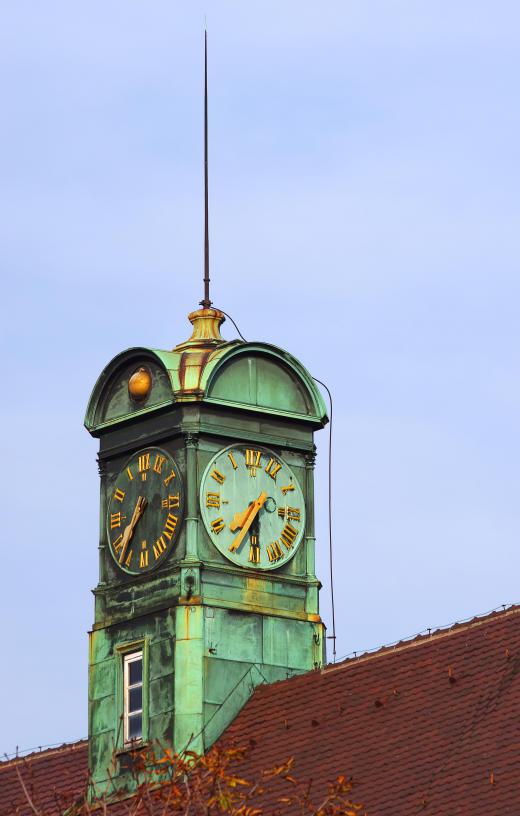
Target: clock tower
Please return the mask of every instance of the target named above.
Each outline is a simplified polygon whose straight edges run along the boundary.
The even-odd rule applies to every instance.
[[[328,422],[323,401],[310,373],[290,354],[264,342],[224,341],[219,331],[225,315],[213,308],[202,308],[190,314],[192,336],[169,352],[135,347],[116,356],[101,373],[90,399],[84,424],[99,441],[100,503],[99,582],[95,590],[95,615],[90,640],[89,683],[89,751],[93,786],[104,790],[109,780],[118,789],[130,785],[128,765],[133,749],[156,742],[203,753],[223,732],[259,683],[270,683],[323,665],[326,639],[318,605],[319,583],[315,574],[314,492],[314,432]]]

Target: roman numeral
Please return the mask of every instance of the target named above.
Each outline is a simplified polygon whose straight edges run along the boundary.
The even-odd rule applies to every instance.
[[[283,495],[286,495],[287,492],[294,491],[295,487],[294,488],[294,484],[290,483],[292,484],[290,484],[286,486],[282,486],[281,489]]]
[[[174,479],[176,474],[175,473],[173,469],[172,469],[170,474],[163,480],[164,485],[167,486],[172,479]]]
[[[147,549],[140,552],[140,563],[139,565],[141,569],[148,567],[148,551]]]
[[[220,509],[221,500],[220,499],[220,493],[206,491],[206,508],[215,508]]]
[[[264,471],[269,474],[268,475],[272,477],[272,479],[276,481],[276,476],[278,472],[281,469],[282,465],[272,458],[271,457]]]
[[[170,513],[169,513],[166,521],[163,533],[170,541],[175,531],[175,529],[178,521],[178,517]]]
[[[120,502],[124,500],[125,495],[125,491],[122,490],[118,488],[117,487],[114,493],[114,499]]]
[[[121,521],[122,517],[120,512],[116,512],[118,513],[112,513],[110,517],[110,528],[113,529],[117,528],[121,526]]]
[[[298,533],[298,531],[288,522],[285,526],[280,536],[282,542],[288,550],[291,549],[293,543]]]
[[[150,454],[146,453],[138,457],[138,468],[139,472],[141,472],[149,469],[150,465]]]
[[[274,562],[278,560],[283,557],[283,552],[280,547],[278,541],[274,541],[269,546],[268,544],[266,548],[268,556],[270,562]]]
[[[279,516],[283,518],[287,518],[289,520],[300,521],[300,509],[291,507],[280,507],[277,511]]]
[[[127,557],[125,561],[125,566],[129,568],[130,566],[131,561],[133,552],[133,550],[130,550]]]
[[[223,517],[220,517],[211,522],[211,526],[213,531],[215,534],[219,534],[225,527],[226,526],[224,522]]]
[[[150,454],[146,453],[138,457],[138,469],[141,475],[142,480],[145,481],[147,477],[147,471],[150,466]]]
[[[225,476],[216,469],[215,469],[211,472],[211,476],[218,484],[223,484],[225,480]]]
[[[254,563],[260,563],[260,549],[257,542],[257,536],[252,534],[250,541],[249,562]]]
[[[155,559],[156,561],[166,549],[166,543],[161,535],[157,540],[153,546],[153,550]]]
[[[238,466],[233,456],[232,452],[228,452],[228,456],[234,469],[236,470]]]
[[[128,466],[126,469],[127,474],[130,481],[134,480],[132,479],[134,478],[130,467]]]
[[[156,456],[153,467],[153,471],[159,474],[161,474],[163,465],[166,460],[166,457],[162,455],[158,454],[156,454]]]
[[[168,498],[162,500],[162,508],[173,509],[179,508],[180,504],[180,494],[173,495],[169,495]]]
[[[245,460],[246,466],[251,467],[256,467],[260,466],[261,458],[261,451],[250,449],[246,449]]]
[[[113,543],[112,541],[112,546],[115,552],[117,553],[121,548],[123,544],[123,536],[124,535],[120,534],[117,539],[115,539]]]

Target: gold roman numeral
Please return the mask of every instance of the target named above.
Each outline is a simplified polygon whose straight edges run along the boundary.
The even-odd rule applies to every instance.
[[[146,453],[138,457],[138,469],[141,475],[142,480],[145,481],[147,477],[147,471],[150,467],[150,454]]]
[[[224,522],[223,517],[220,517],[211,522],[212,531],[216,534],[218,535],[225,527],[226,526]]]
[[[260,549],[258,545],[257,536],[251,534],[250,541],[249,562],[254,563],[260,563]]]
[[[133,550],[130,550],[127,557],[125,561],[125,566],[129,568],[130,566],[131,561],[133,552]]]
[[[233,456],[232,452],[228,452],[228,456],[230,460],[234,470],[236,470],[238,466]]]
[[[169,495],[168,498],[162,500],[162,508],[173,509],[179,508],[180,504],[180,494],[173,495]]]
[[[142,550],[140,553],[140,561],[139,565],[141,569],[148,567],[148,550],[146,549],[147,550]]]
[[[130,467],[128,466],[126,469],[127,474],[130,481],[134,480],[132,479],[134,478]]]
[[[170,474],[163,480],[164,485],[167,486],[171,480],[175,478],[176,475],[173,469],[172,469]]]
[[[153,550],[155,559],[157,561],[166,548],[166,543],[162,535],[157,540],[153,546]]]
[[[122,517],[120,512],[116,512],[118,513],[112,513],[110,517],[110,528],[113,529],[117,528],[121,526],[121,521]]]
[[[261,460],[261,451],[256,450],[252,449],[246,449],[245,460],[246,466],[251,467],[256,467],[260,466]]]
[[[212,469],[214,470],[211,472],[211,476],[218,484],[223,484],[225,480],[225,476],[216,469]]]
[[[261,463],[261,451],[253,449],[246,449],[245,456],[245,464],[249,471],[249,477],[256,477],[257,473],[257,468]]]
[[[287,518],[289,520],[300,521],[301,512],[299,508],[287,507],[280,507],[277,511],[279,516],[283,518]]]
[[[149,469],[150,465],[150,454],[146,453],[138,457],[138,467],[139,473]]]
[[[264,471],[276,482],[276,476],[278,472],[281,469],[282,465],[272,458],[271,457]]]
[[[250,539],[249,562],[254,563],[260,563],[260,549],[258,545],[257,535],[251,535]]]
[[[291,484],[284,486],[281,487],[282,494],[285,495],[286,495],[287,492],[294,491],[295,489],[294,484],[291,483]]]
[[[278,541],[274,541],[269,545],[266,546],[268,557],[270,562],[274,562],[278,560],[283,557],[283,552],[280,547]]]
[[[221,501],[220,497],[220,493],[213,492],[207,491],[206,494],[206,508],[213,508],[220,509]]]
[[[178,517],[170,513],[169,512],[167,519],[165,523],[163,534],[170,540],[171,540],[175,531],[178,520]]]
[[[280,536],[280,539],[287,549],[291,549],[293,543],[298,533],[298,531],[288,522],[285,526]]]
[[[119,548],[120,550],[123,544],[123,536],[124,535],[120,534],[117,539],[116,539],[112,542],[112,546],[116,554],[117,552],[118,554]]]
[[[114,499],[120,502],[124,500],[125,495],[125,491],[121,490],[120,488],[116,488],[115,492],[114,493]]]
[[[153,467],[153,471],[159,474],[161,474],[163,465],[166,460],[166,457],[160,454],[156,454],[156,455]]]

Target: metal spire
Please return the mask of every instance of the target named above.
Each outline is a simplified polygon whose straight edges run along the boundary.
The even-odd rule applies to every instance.
[[[209,292],[210,277],[209,276],[209,237],[208,194],[208,103],[207,80],[207,31],[205,28],[205,55],[204,66],[205,70],[204,85],[204,185],[205,207],[204,257],[204,298],[201,302],[202,308],[210,308],[212,303],[210,299]]]

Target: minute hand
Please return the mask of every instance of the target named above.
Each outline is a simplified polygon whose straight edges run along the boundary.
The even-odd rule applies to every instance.
[[[267,498],[266,492],[262,492],[258,498],[254,503],[248,516],[241,530],[235,538],[229,548],[230,553],[236,551],[242,543],[245,536],[257,515]]]
[[[129,543],[133,535],[135,527],[137,524],[147,506],[147,502],[146,498],[139,496],[136,503],[130,523],[126,527],[123,533],[123,537],[121,554],[119,559],[119,563],[122,563]]]

